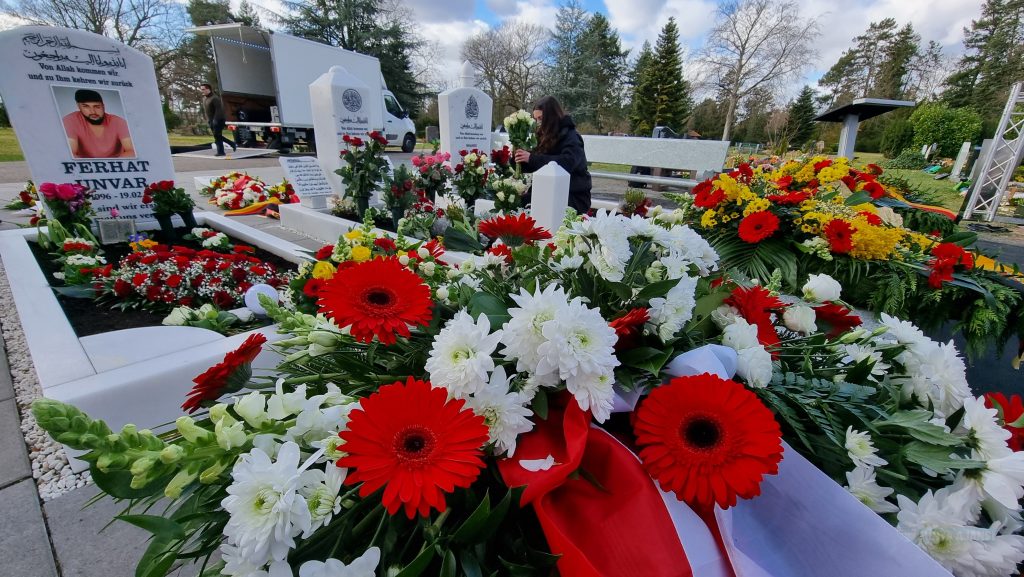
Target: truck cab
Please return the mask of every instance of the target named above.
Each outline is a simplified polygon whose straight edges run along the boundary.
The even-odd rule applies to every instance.
[[[397,146],[410,153],[416,145],[416,127],[392,92],[388,90],[377,58],[336,47],[288,35],[246,26],[240,23],[233,23],[190,28],[190,32],[210,38],[217,72],[219,93],[224,105],[228,128],[233,131],[240,144],[257,145],[260,138],[269,147],[286,151],[299,141],[314,149],[313,120],[308,85],[334,66],[341,66],[380,94],[378,102],[382,109],[383,125],[376,128],[387,136],[390,146]]]

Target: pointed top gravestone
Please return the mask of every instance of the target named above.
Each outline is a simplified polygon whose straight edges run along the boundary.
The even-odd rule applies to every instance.
[[[0,33],[0,55],[5,65],[0,78],[0,93],[35,183],[79,183],[93,191],[93,207],[99,217],[108,217],[113,208],[123,217],[146,221],[154,220],[151,207],[141,202],[144,187],[150,182],[174,179],[174,169],[152,59],[144,53],[105,37],[84,31],[44,26],[23,26]]]
[[[438,95],[440,130],[440,151],[450,153],[452,157],[452,165],[458,163],[459,150],[470,150],[475,148],[490,154],[492,140],[491,135],[493,101],[486,93],[474,87],[475,75],[472,65],[468,61],[463,63],[460,72],[460,87],[442,92]]]

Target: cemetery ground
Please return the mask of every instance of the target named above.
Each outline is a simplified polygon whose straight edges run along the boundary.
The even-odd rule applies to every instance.
[[[147,533],[126,523],[107,524],[123,507],[107,498],[90,505],[98,490],[91,485],[75,489],[57,498],[43,502],[39,495],[28,455],[34,449],[25,442],[17,406],[27,398],[22,390],[34,385],[34,370],[18,327],[17,315],[8,291],[6,279],[0,273],[0,315],[3,321],[4,348],[0,348],[0,520],[0,555],[5,575],[24,577],[107,577],[131,575],[148,539]],[[269,182],[280,180],[283,175],[277,158],[254,158],[238,160],[221,160],[174,157],[176,180],[192,194],[199,208],[220,212],[193,190],[196,176],[216,176],[234,170],[244,170]],[[1008,358],[972,367],[971,382],[1003,383],[1002,388],[1011,389],[1021,376],[1010,368]],[[0,205],[14,198],[30,174],[24,161],[0,162]],[[234,217],[240,222],[313,250],[323,244],[281,227],[278,221],[259,216]],[[988,247],[998,249],[1006,260],[1024,265],[1024,234],[1014,230],[1006,235],[990,235]],[[620,200],[626,187],[626,182],[594,178],[594,198]],[[27,218],[0,209],[0,231],[27,224]],[[409,164],[412,155],[389,151],[394,163]],[[192,577],[198,570],[189,565],[172,574],[178,577]],[[952,193],[946,207],[957,210],[960,197]],[[658,204],[667,202],[660,192],[648,191],[649,196]],[[862,163],[878,161],[869,155],[860,155]],[[921,184],[929,185],[931,177],[922,173]],[[947,185],[942,181],[935,181],[936,191]],[[618,165],[610,165],[599,169],[615,171]],[[0,138],[12,138],[9,132],[0,132]]]

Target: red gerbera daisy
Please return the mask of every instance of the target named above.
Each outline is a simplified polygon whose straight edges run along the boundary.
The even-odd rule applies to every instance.
[[[673,379],[668,385],[656,388],[643,402],[637,412],[634,430],[641,460],[651,476],[658,481],[663,490],[672,491],[682,500],[699,509],[707,509],[716,504],[723,508],[735,505],[738,497],[748,499],[760,494],[760,483],[764,475],[777,473],[782,456],[781,431],[770,410],[750,391],[738,383],[708,374]]]
[[[848,222],[840,219],[833,219],[826,224],[824,228],[824,232],[829,243],[831,251],[837,253],[847,253],[851,251],[853,247],[852,237],[855,230]]]
[[[351,335],[360,342],[371,342],[375,335],[385,345],[396,343],[396,335],[410,337],[409,325],[427,326],[432,318],[430,289],[417,274],[405,267],[394,257],[380,257],[337,272],[321,289],[318,305],[321,311],[334,320],[341,327],[351,327]]]
[[[203,401],[210,401],[215,400],[225,394],[240,390],[251,377],[251,363],[262,350],[262,345],[267,342],[266,336],[261,333],[253,333],[244,341],[240,347],[227,353],[222,362],[210,368],[202,374],[193,379],[195,385],[187,395],[186,400],[181,408],[191,414],[200,408]]]
[[[503,245],[494,245],[487,250],[488,253],[504,258],[505,262],[511,265],[515,261],[511,250],[508,245],[501,244]]]
[[[876,200],[880,198],[886,194],[885,188],[879,183],[875,181],[870,181],[865,183],[863,187],[863,191],[868,193],[872,199]]]
[[[830,337],[835,337],[853,328],[862,324],[862,319],[857,315],[853,314],[851,309],[835,303],[827,302],[814,308],[816,315],[816,321],[821,327],[823,322],[826,326],[831,327],[827,334]]]
[[[707,209],[715,207],[725,199],[725,194],[722,190],[715,188],[709,180],[706,180],[697,185],[693,190],[694,200],[694,205],[698,207]]]
[[[771,236],[778,230],[779,224],[779,220],[777,216],[769,211],[760,211],[751,214],[743,218],[739,225],[738,232],[740,239],[748,243],[757,243]]]
[[[617,338],[615,345],[616,352],[627,350],[635,347],[644,325],[650,318],[648,309],[640,307],[632,309],[622,316],[613,320],[608,324],[615,330]]]
[[[511,247],[519,246],[523,244],[533,244],[533,242],[552,238],[551,233],[543,228],[536,226],[536,221],[524,212],[517,215],[503,215],[484,220],[479,223],[479,232],[491,239],[501,239],[503,243]]]
[[[1014,394],[1008,397],[1002,393],[988,393],[984,394],[986,407],[999,409],[1002,416],[1003,426],[1012,435],[1008,442],[1010,449],[1016,452],[1024,449],[1024,428],[1016,427],[1009,425],[1024,415],[1024,402],[1019,395]]]
[[[345,482],[347,486],[362,483],[358,494],[364,498],[384,487],[382,502],[393,516],[402,506],[410,520],[417,514],[427,518],[432,508],[442,513],[446,508],[444,493],[470,486],[484,466],[481,447],[488,441],[488,430],[483,417],[464,407],[466,401],[455,399],[449,400],[447,391],[410,377],[406,383],[398,382],[381,387],[376,393],[360,401],[360,407],[351,412],[347,429],[338,435],[344,440],[345,457],[338,460],[337,466],[351,468]]]
[[[785,304],[767,290],[760,286],[755,286],[748,289],[738,286],[723,303],[735,307],[743,318],[749,323],[757,326],[759,342],[776,356],[777,352],[770,350],[781,342],[775,328],[771,321],[770,313],[779,311],[785,308]]]
[[[324,279],[310,278],[303,286],[303,292],[306,296],[314,299],[319,297],[325,283]]]

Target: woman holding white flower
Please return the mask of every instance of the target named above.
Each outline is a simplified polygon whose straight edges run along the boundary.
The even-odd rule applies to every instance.
[[[546,96],[538,100],[533,109],[533,116],[538,125],[537,136],[539,145],[532,151],[517,149],[515,153],[515,162],[522,163],[524,172],[533,173],[553,160],[570,174],[569,196],[568,205],[581,214],[586,214],[591,208],[591,177],[588,170],[583,140],[579,134],[571,117],[565,113],[557,100],[551,96]],[[529,203],[531,193],[527,193],[523,203]]]

